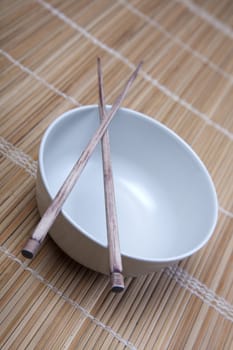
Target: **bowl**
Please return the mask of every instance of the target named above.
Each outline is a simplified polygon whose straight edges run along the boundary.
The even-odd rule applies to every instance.
[[[209,173],[201,161],[188,144],[172,131],[160,123],[138,112],[122,107],[117,113],[109,127],[112,163],[114,179],[120,242],[124,275],[133,276],[154,272],[189,256],[196,252],[205,245],[213,233],[217,220],[218,206],[216,192]],[[72,258],[86,267],[105,274],[109,274],[106,224],[102,164],[101,147],[99,143],[50,231],[51,237],[62,250]],[[74,164],[79,157],[100,123],[97,105],[92,105],[71,110],[63,114],[50,125],[43,136],[39,152],[39,163],[36,189],[38,206],[41,216],[49,205]]]

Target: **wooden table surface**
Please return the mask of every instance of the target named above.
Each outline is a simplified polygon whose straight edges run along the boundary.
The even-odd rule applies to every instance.
[[[0,137],[1,207],[0,214],[1,236],[1,316],[0,349],[212,349],[233,349],[233,341],[233,167],[233,0],[165,0],[116,0],[67,0],[0,0],[1,30],[1,96]],[[62,113],[77,106],[98,103],[96,64],[97,55],[101,57],[103,62],[106,103],[112,103],[122,87],[124,82],[140,60],[144,60],[143,68],[123,105],[144,113],[168,126],[184,139],[200,157],[211,174],[217,191],[219,203],[219,214],[217,226],[212,237],[206,246],[191,257],[182,261],[178,265],[149,275],[125,279],[126,289],[124,293],[116,295],[111,292],[107,277],[87,269],[68,258],[49,237],[35,259],[30,262],[22,257],[21,250],[39,220],[35,197],[35,184],[38,150],[41,138],[48,125]]]

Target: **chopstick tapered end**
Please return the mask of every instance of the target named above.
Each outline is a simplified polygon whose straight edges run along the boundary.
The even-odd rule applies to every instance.
[[[124,279],[123,275],[119,272],[113,272],[111,275],[111,282],[112,286],[111,290],[115,293],[119,293],[123,291],[125,287],[124,284]]]
[[[32,259],[36,254],[40,246],[40,242],[34,239],[32,239],[30,238],[27,242],[24,248],[23,248],[21,252],[24,257],[30,259]]]

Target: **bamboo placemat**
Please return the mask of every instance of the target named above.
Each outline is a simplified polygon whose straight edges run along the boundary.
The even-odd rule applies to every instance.
[[[1,349],[232,349],[233,343],[233,285],[232,281],[233,261],[232,253],[233,241],[233,30],[233,4],[231,0],[198,0],[194,1],[132,0],[128,1],[98,0],[67,1],[53,0],[1,0],[1,125],[1,208],[0,212],[1,232],[1,322],[0,339]],[[22,257],[20,251],[39,219],[35,198],[35,182],[38,148],[42,135],[49,124],[63,112],[80,105],[98,103],[96,67],[97,55],[103,59],[106,102],[111,103],[122,87],[120,81],[124,81],[139,61],[144,59],[144,66],[124,105],[142,112],[160,121],[176,132],[190,144],[206,165],[215,183],[219,200],[219,215],[217,227],[211,239],[205,247],[191,258],[181,261],[178,265],[150,275],[126,279],[126,289],[123,294],[115,295],[110,291],[108,278],[87,269],[71,260],[48,238],[35,259],[29,262]]]

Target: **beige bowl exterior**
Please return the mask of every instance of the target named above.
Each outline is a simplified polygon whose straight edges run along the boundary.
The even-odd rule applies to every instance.
[[[52,227],[49,233],[51,237],[58,246],[68,255],[77,262],[93,270],[107,275],[109,274],[108,253],[108,247],[99,244],[85,235],[85,234],[81,232],[69,222],[62,212],[61,212]],[[124,276],[136,276],[155,272],[162,269],[178,261],[166,262],[167,263],[160,262],[140,260],[127,257],[123,255],[122,258]],[[36,187],[36,195],[38,207],[41,217],[51,202],[51,199],[42,180],[40,169],[38,168]]]

